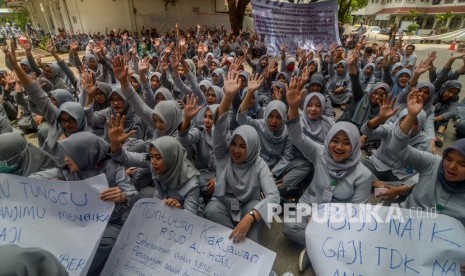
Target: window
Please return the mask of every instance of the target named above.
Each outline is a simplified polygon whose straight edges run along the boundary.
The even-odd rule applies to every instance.
[[[444,0],[444,4],[450,4],[454,3],[454,0]]]

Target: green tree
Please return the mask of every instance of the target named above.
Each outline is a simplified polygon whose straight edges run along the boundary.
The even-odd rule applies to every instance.
[[[340,22],[347,23],[351,22],[352,18],[351,14],[353,13],[351,12],[358,10],[367,6],[368,4],[368,0],[338,0],[338,19]]]
[[[439,14],[437,14],[436,17],[438,24],[442,25],[440,26],[444,28],[447,23],[448,19],[453,17],[454,15],[450,11],[445,13]]]
[[[243,26],[244,17],[247,6],[250,2],[250,0],[228,0],[228,9],[230,21],[230,23],[232,31],[235,35],[239,35],[240,31],[242,30]]]
[[[417,10],[413,9],[415,10],[410,10],[409,13],[408,19],[410,19],[414,21],[416,23],[418,23],[418,21],[417,21],[420,16],[424,15],[424,11],[420,10]]]

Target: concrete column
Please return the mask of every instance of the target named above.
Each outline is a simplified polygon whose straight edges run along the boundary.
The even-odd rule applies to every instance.
[[[129,16],[130,16],[130,21],[132,30],[137,32],[140,30],[138,30],[134,14],[134,9],[133,0],[127,0]]]
[[[66,0],[60,0],[60,8],[61,16],[62,16],[65,29],[66,30],[70,32],[74,33],[73,26],[71,22],[71,19],[69,15],[68,8],[66,2]]]
[[[48,2],[48,10],[52,18],[52,25],[54,29],[52,30],[56,33],[58,33],[59,21],[57,19],[56,15],[56,11],[54,7],[53,7],[55,3],[50,0]]]
[[[462,18],[461,22],[462,22],[459,28],[460,29],[465,28],[465,18],[463,15]]]

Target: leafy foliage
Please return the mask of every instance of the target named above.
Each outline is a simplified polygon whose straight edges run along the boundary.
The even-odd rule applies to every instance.
[[[367,6],[368,4],[368,0],[338,0],[338,20],[341,22],[348,23],[352,20],[351,13],[354,11],[358,10]]]

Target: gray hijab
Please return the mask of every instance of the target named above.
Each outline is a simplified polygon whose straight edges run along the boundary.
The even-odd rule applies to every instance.
[[[302,130],[305,135],[310,138],[314,141],[320,144],[323,144],[326,137],[330,129],[334,124],[334,120],[324,115],[325,109],[325,99],[323,94],[316,92],[312,92],[306,96],[305,101],[304,99],[303,113],[300,119],[301,120]],[[308,104],[313,97],[316,97],[320,102],[321,106],[321,110],[320,117],[315,120],[311,120],[308,116],[306,110]]]
[[[94,105],[94,111],[97,111],[102,110],[110,106],[109,97],[109,96],[112,91],[112,89],[110,85],[104,82],[96,82],[95,84],[98,90],[99,90],[103,93],[105,98],[105,102],[102,104],[97,103],[97,102],[94,97],[93,107]]]
[[[126,98],[121,91],[120,88],[114,88],[110,93],[108,96],[108,102],[113,94],[115,94],[119,95],[123,100],[124,104],[124,109],[123,114],[120,114],[125,116],[124,129],[125,132],[130,132],[128,131],[134,130],[138,128],[139,121],[138,118],[133,109],[129,104],[126,99]],[[110,104],[110,114],[109,114],[107,119],[110,120],[110,116],[113,115],[115,116],[116,114]]]
[[[56,89],[50,92],[50,93],[55,99],[56,100],[58,105],[57,108],[59,108],[63,103],[68,102],[73,102],[74,100],[72,95],[68,90],[62,89]]]
[[[62,276],[69,275],[65,268],[57,258],[49,252],[40,248],[24,248],[14,245],[2,245],[0,248],[0,258],[3,264],[0,268],[0,275],[30,276],[48,276],[52,275],[57,276]]]
[[[359,131],[357,127],[351,123],[347,122],[336,122],[329,131],[325,139],[324,145],[325,147],[324,156],[328,170],[329,174],[332,178],[338,179],[343,178],[347,175],[351,173],[358,164],[361,157],[360,142],[360,135]],[[331,141],[336,134],[341,131],[345,132],[350,142],[352,148],[352,152],[350,157],[342,163],[334,161],[329,152],[328,146]]]
[[[109,149],[109,145],[106,141],[92,133],[88,132],[79,132],[63,140],[58,142],[59,146],[65,154],[73,160],[79,168],[79,172],[70,172],[73,174],[77,174],[77,177],[72,177],[75,179],[86,179],[97,175],[101,173],[101,169],[105,161],[110,158],[108,154]]]
[[[166,101],[162,101],[156,105],[154,109],[152,114],[157,116],[164,122],[167,127],[164,133],[159,133],[159,136],[177,136],[177,130],[179,125],[182,121],[182,112],[177,102],[173,100],[168,100]]]
[[[0,135],[0,161],[7,161],[7,165],[10,167],[16,167],[10,173],[21,176],[28,176],[33,173],[56,167],[56,164],[52,156],[31,144],[28,143],[24,137],[16,133],[12,132],[13,133],[5,133]]]
[[[154,95],[155,99],[157,96],[157,95],[161,93],[164,96],[165,100],[173,100],[173,96],[171,92],[166,88],[162,87],[158,88],[160,89],[157,89]]]
[[[267,106],[265,110],[264,116],[265,126],[265,130],[266,138],[271,145],[274,143],[278,143],[282,141],[287,135],[287,128],[286,124],[287,118],[287,109],[284,103],[284,102],[277,100],[272,100]],[[282,119],[282,124],[280,129],[274,132],[271,131],[267,123],[267,120],[272,111],[274,111],[275,110],[278,112]]]
[[[194,177],[199,175],[199,173],[188,159],[186,149],[174,138],[170,136],[163,136],[150,142],[150,146],[156,149],[163,158],[164,164],[167,169],[165,173],[159,175],[153,174],[154,179],[164,186],[173,189],[180,189]]]
[[[87,125],[87,121],[83,107],[79,103],[75,102],[64,102],[60,107],[57,112],[54,124],[56,129],[55,134],[49,129],[49,134],[45,142],[50,148],[53,148],[61,135],[65,131],[62,127],[59,121],[60,116],[64,112],[71,116],[72,118],[76,120],[78,129],[77,132],[84,131],[89,131],[90,127]],[[72,135],[70,133],[66,133],[66,135]],[[54,122],[49,122],[52,123]]]
[[[247,149],[247,156],[245,162],[241,164],[234,163],[231,157],[228,157],[225,167],[218,176],[217,185],[215,188],[215,195],[222,196],[228,193],[233,195],[241,202],[246,202],[253,198],[259,198],[260,188],[258,184],[258,174],[254,167],[255,164],[261,160],[263,161],[259,155],[260,151],[260,141],[257,131],[252,127],[248,125],[242,125],[235,129],[228,142],[229,147],[236,135],[240,136],[245,141]]]
[[[219,104],[220,104],[224,96],[224,93],[222,88],[218,86],[214,85],[210,86],[211,87],[207,89],[207,94],[208,92],[208,90],[212,89],[215,94],[216,99],[216,103]]]

